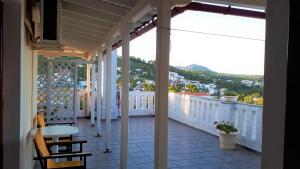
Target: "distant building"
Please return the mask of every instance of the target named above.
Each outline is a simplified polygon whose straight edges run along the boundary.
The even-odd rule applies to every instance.
[[[155,85],[155,82],[152,80],[145,80],[145,82],[150,84]]]
[[[264,86],[264,82],[262,81],[257,81],[253,84],[256,86],[262,86],[260,87]]]
[[[139,69],[135,69],[136,72],[141,72],[143,70]]]
[[[255,81],[247,80],[242,80],[241,83],[245,85],[250,87],[254,85],[255,83]]]
[[[221,88],[220,91],[220,95],[224,95],[225,91],[229,89],[223,88]]]
[[[175,72],[169,72],[169,80],[173,82],[176,81],[180,81],[184,79],[184,76],[182,76]]]

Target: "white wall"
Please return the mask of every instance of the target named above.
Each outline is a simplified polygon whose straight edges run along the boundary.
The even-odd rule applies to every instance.
[[[21,38],[23,24],[21,22],[21,3],[17,0],[4,0],[4,13],[3,28],[5,33],[3,35],[3,40],[4,44],[3,49],[3,69],[4,73],[3,78],[3,96],[4,100],[3,115],[3,139],[4,145],[3,154],[4,152],[3,167],[5,169],[16,169],[20,168],[19,160],[20,161],[19,155],[20,149],[20,82],[20,69],[21,47],[22,43]]]
[[[19,168],[29,169],[33,167],[33,151],[34,149],[32,141],[32,136],[29,134],[33,126],[33,118],[35,114],[36,110],[36,89],[34,92],[34,86],[36,86],[36,76],[32,75],[35,72],[33,68],[36,68],[37,60],[37,55],[34,55],[34,53],[28,45],[25,45],[24,50],[24,54],[21,58],[21,102],[20,117],[21,115],[20,122],[21,123],[20,130],[20,161],[21,167]]]
[[[3,124],[4,158],[4,163],[2,168],[7,169],[29,169],[33,168],[33,154],[32,139],[29,134],[32,124],[32,115],[36,107],[34,102],[36,101],[35,94],[33,94],[33,68],[36,68],[32,59],[33,52],[30,47],[26,45],[25,29],[24,24],[24,0],[4,0],[4,40],[4,51],[3,55],[4,65],[4,89],[4,112],[3,116],[4,120]]]

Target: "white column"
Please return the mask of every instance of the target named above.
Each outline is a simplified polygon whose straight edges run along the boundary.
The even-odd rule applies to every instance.
[[[111,70],[111,61],[112,45],[109,43],[108,45],[106,57],[106,92],[106,117],[105,134],[105,152],[107,153],[111,152],[110,147],[111,149]]]
[[[111,58],[111,69],[110,67],[111,75],[111,111],[112,117],[113,119],[117,119],[118,114],[117,101],[116,95],[117,93],[117,83],[116,85],[117,79],[117,51],[116,49],[112,51]]]
[[[97,128],[97,136],[101,136],[102,134],[101,124],[102,112],[102,103],[101,105],[102,97],[102,71],[103,73],[102,68],[102,52],[98,52],[98,69],[97,76],[98,74],[97,89],[97,124],[96,122]]]
[[[121,67],[122,75],[122,85],[121,90],[122,88],[121,105],[121,143],[120,162],[120,169],[127,169],[128,151],[128,118],[129,98],[129,52],[130,32],[130,26],[128,23],[124,29],[122,33],[122,69]]]
[[[102,103],[102,117],[105,117],[106,111],[106,102],[107,86],[106,88],[107,84],[107,54],[106,52],[103,56],[103,62],[102,60],[103,65],[103,69],[101,70],[103,70],[102,75],[103,79],[102,84],[102,100],[103,98]]]
[[[169,57],[170,35],[170,29],[171,9],[170,11],[171,5],[171,1],[167,0],[163,0],[161,1],[157,1],[157,22],[156,59],[156,71],[155,104],[156,102],[155,111],[155,169],[168,169],[167,164],[168,158],[167,160],[168,142],[168,86],[169,64]]]
[[[279,169],[284,168],[284,156],[285,122],[286,108],[287,74],[289,47],[289,31],[290,29],[289,24],[290,6],[292,1],[271,0],[267,1],[266,16],[266,31],[265,54],[264,91],[263,120],[262,125],[263,123],[262,152],[262,157],[261,168],[266,169]],[[288,159],[286,164],[289,164]],[[278,13],[279,9],[281,13]],[[295,24],[290,26],[296,26]],[[293,75],[296,72],[292,72]]]
[[[95,77],[96,79],[95,66],[97,65],[93,64],[91,65],[92,67],[92,76],[91,91],[91,120],[90,122],[92,126],[94,125],[95,121]]]
[[[91,111],[90,106],[91,101],[90,98],[91,100],[90,91],[90,64],[87,64],[86,77],[87,80],[86,81],[87,85],[86,90],[87,95],[86,106],[87,104],[86,109],[86,114],[87,116],[90,115],[90,109]]]

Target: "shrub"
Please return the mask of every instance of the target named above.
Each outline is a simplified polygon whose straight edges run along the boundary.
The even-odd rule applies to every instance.
[[[223,131],[227,134],[231,133],[232,132],[236,132],[238,131],[237,128],[235,128],[233,123],[227,122],[221,121],[223,122],[216,122],[214,123],[216,128],[219,130]]]
[[[235,96],[239,95],[235,92],[227,90],[227,91],[224,92],[224,96]]]

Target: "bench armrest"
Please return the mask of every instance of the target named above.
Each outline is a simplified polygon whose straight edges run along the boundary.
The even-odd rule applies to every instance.
[[[91,156],[92,154],[93,153],[86,152],[82,152],[80,153],[64,154],[54,154],[47,156],[42,157],[43,159],[47,159],[60,158],[75,157],[82,157]]]
[[[47,143],[47,146],[60,145],[60,146],[65,145],[74,144],[78,144],[87,143],[87,140],[71,140],[73,141],[69,140],[71,141],[67,141],[59,142],[61,141],[57,142],[53,142]]]

